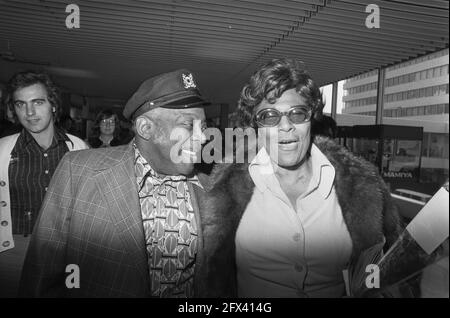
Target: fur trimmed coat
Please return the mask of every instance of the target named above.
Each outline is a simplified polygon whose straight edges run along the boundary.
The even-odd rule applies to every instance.
[[[316,137],[314,143],[327,158],[334,167],[336,172],[334,184],[342,213],[353,243],[352,257],[358,257],[362,251],[373,245],[382,241],[384,236],[388,248],[398,238],[402,230],[400,219],[387,187],[375,167],[365,160],[354,155],[343,147],[324,137]],[[236,295],[235,245],[234,241],[236,232],[241,218],[251,198],[255,186],[248,172],[248,163],[243,164],[222,164],[215,167],[211,176],[215,184],[205,193],[200,193],[199,205],[200,209],[207,210],[202,225],[205,236],[215,236],[215,240],[204,243],[210,245],[205,247],[209,252],[207,256],[216,261],[209,270],[216,273],[217,277],[226,277],[225,285],[221,285],[220,279],[202,281],[206,290],[228,290],[227,294]]]

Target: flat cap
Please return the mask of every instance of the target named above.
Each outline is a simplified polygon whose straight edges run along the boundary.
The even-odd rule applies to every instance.
[[[194,79],[193,73],[186,69],[180,69],[175,71],[158,75],[144,81],[126,104],[123,113],[124,117],[128,119],[132,119],[152,109],[159,107],[176,109],[208,106],[210,103],[204,99],[200,92]]]

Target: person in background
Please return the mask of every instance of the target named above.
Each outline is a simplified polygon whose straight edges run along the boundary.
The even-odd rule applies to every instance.
[[[19,123],[15,122],[13,115],[9,109],[2,103],[0,103],[1,107],[0,108],[0,138],[11,135],[15,134],[21,131],[22,127]]]
[[[74,119],[69,115],[62,115],[59,121],[59,127],[66,133],[80,137],[78,132],[76,128],[76,124]]]
[[[331,117],[326,115],[322,115],[318,120],[313,121],[312,124],[311,128],[311,132],[314,136],[318,136],[319,135],[327,137],[333,139],[337,137],[337,125],[335,120]]]
[[[88,140],[89,145],[93,148],[98,148],[114,146],[122,145],[123,144],[120,138],[120,130],[118,116],[110,109],[100,111],[96,117],[94,126],[92,130],[93,132],[92,136]]]
[[[38,213],[56,167],[66,152],[75,150],[88,149],[87,143],[76,137],[65,133],[55,125],[60,111],[60,101],[57,87],[47,74],[30,71],[15,74],[7,84],[4,100],[5,104],[22,127],[21,132],[0,139],[0,287],[0,297],[12,297],[16,296],[22,266],[32,230],[38,217]]]

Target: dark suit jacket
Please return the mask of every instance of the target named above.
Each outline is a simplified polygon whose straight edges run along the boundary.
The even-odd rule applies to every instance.
[[[131,144],[125,146],[97,149],[68,153],[61,161],[54,175],[42,206],[39,218],[35,228],[25,262],[19,295],[29,297],[149,297],[149,277],[148,262],[134,169],[134,151]],[[234,234],[237,224],[227,226],[226,210],[214,209],[217,203],[208,199],[208,193],[189,182],[196,219],[199,230],[199,240],[194,281],[196,297],[220,297],[235,296]],[[64,272],[68,264],[77,264],[80,270],[80,288],[67,288],[65,282],[70,273]],[[208,190],[209,180],[203,175],[198,175],[203,187]]]

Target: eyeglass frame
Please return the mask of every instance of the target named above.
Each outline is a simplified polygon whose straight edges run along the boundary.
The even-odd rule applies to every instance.
[[[109,124],[110,125],[114,124],[115,126],[116,122],[116,119],[113,117],[108,118],[110,119],[106,119],[106,118],[99,121],[99,125],[105,125]]]
[[[282,112],[274,108],[266,108],[262,109],[255,114],[254,117],[254,121],[258,126],[263,127],[275,127],[279,125],[283,116],[286,116],[289,122],[290,123],[294,125],[299,124],[310,122],[313,115],[313,112],[311,107],[304,105],[295,105],[290,107],[288,111]],[[279,114],[277,123],[273,125],[265,125],[258,121],[259,114],[264,111],[265,111],[269,110],[274,111]],[[300,123],[296,123],[292,122],[289,116],[289,114],[295,109],[299,109],[297,108],[307,109],[306,115],[307,114],[308,115],[306,120],[305,120]]]

